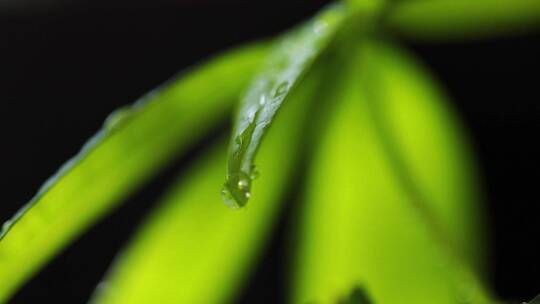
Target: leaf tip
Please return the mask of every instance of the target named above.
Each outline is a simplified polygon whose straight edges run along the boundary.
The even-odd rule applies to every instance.
[[[251,181],[252,177],[240,170],[239,174],[229,175],[221,191],[222,198],[226,205],[233,209],[238,209],[244,207],[247,203],[251,195]]]

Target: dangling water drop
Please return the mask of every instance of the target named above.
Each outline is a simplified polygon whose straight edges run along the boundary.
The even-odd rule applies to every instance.
[[[251,181],[248,175],[243,172],[241,172],[237,175],[228,176],[227,180],[221,192],[222,199],[229,207],[233,209],[237,209],[245,206],[251,195],[250,190],[251,185]]]
[[[249,185],[248,181],[244,179],[240,179],[237,184],[238,185],[238,189],[241,190],[247,189],[248,185]]]
[[[7,232],[10,228],[12,224],[12,221],[10,220],[8,220],[4,222],[0,230],[0,235],[2,235]]]
[[[221,192],[221,196],[224,202],[229,208],[234,209],[238,209],[239,207],[231,192],[227,187],[226,185],[222,188]]]

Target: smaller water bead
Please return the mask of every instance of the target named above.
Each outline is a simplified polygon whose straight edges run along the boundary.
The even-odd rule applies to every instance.
[[[239,207],[236,200],[233,196],[231,192],[225,185],[221,191],[221,196],[223,200],[228,207],[232,209],[238,209]]]
[[[249,174],[241,171],[240,175],[228,176],[227,180],[221,192],[222,199],[223,199],[226,205],[233,209],[237,209],[243,207],[251,197],[251,191],[250,193],[252,181],[260,176],[259,172],[254,165],[252,165]]]
[[[261,70],[253,79],[242,99],[235,123],[232,139],[232,143],[229,148],[229,155],[227,171],[227,178],[222,195],[226,203],[234,208],[244,207],[251,195],[251,181],[258,177],[258,172],[250,167],[263,138],[275,115],[290,92],[315,61],[318,56],[328,45],[346,17],[346,12],[343,5],[331,5],[311,21],[289,32],[276,42]],[[240,175],[246,178],[245,182],[241,180]]]
[[[248,187],[248,183],[247,180],[243,179],[240,179],[237,184],[238,188],[238,189],[242,190],[247,188]]]
[[[2,235],[11,227],[12,223],[9,219],[8,221],[4,222],[0,230],[0,235]]]

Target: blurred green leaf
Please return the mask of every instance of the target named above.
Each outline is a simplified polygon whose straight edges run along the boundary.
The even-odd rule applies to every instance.
[[[415,39],[435,41],[487,37],[527,31],[540,25],[540,1],[536,0],[408,0],[394,2],[389,8],[384,23],[385,25],[401,34]]]
[[[166,163],[208,132],[217,121],[224,118],[266,53],[264,46],[254,46],[229,53],[212,60],[203,66],[151,93],[135,104],[115,112],[107,119],[102,130],[83,147],[79,154],[69,161],[52,177],[42,187],[36,196],[9,221],[4,224],[0,239],[0,302],[4,301],[23,282],[65,245],[93,222],[113,208],[134,189],[148,179]]]
[[[264,173],[253,188],[260,193],[254,200],[254,204],[240,210],[232,211],[222,204],[218,192],[212,191],[222,183],[222,172],[226,149],[221,149],[208,159],[203,159],[179,184],[175,185],[157,210],[141,228],[125,252],[119,258],[95,299],[95,303],[230,303],[252,268],[259,251],[269,236],[269,230],[278,213],[282,195],[287,188],[302,144],[303,126],[307,117],[307,111],[319,78],[318,73],[310,73],[301,86],[295,89],[288,103],[280,112],[257,157],[258,164]]]
[[[312,162],[311,175],[306,186],[305,203],[300,213],[298,249],[292,303],[312,302],[334,303],[355,286],[364,286],[375,303],[493,303],[468,264],[479,264],[481,240],[473,236],[480,231],[481,221],[475,188],[474,172],[470,166],[468,152],[459,127],[440,93],[408,56],[384,44],[363,42],[362,50],[349,65],[346,88],[336,92],[334,99],[339,106],[333,115]],[[434,231],[433,222],[440,223],[440,230]],[[400,168],[396,166],[396,153],[401,163]],[[412,192],[410,183],[419,189]],[[396,149],[391,156],[388,149]],[[405,181],[402,174],[409,176]],[[381,127],[381,122],[389,125]]]
[[[414,58],[395,46],[383,43],[372,42],[362,47],[363,62],[360,66],[368,71],[360,75],[373,123],[386,155],[386,160],[394,169],[395,174],[406,191],[412,196],[414,206],[431,226],[435,233],[444,234],[440,236],[453,247],[479,271],[485,271],[485,251],[484,213],[476,169],[463,126],[459,122],[450,103],[435,82]]]
[[[386,5],[388,0],[346,0],[347,7],[350,11],[354,12],[354,18],[364,18],[368,19],[377,16]]]
[[[235,120],[235,125],[229,149],[228,164],[226,182],[222,192],[223,199],[231,208],[239,208],[246,204],[251,194],[251,184],[253,177],[257,175],[253,160],[263,137],[271,123],[275,115],[290,91],[302,77],[316,59],[325,49],[339,28],[345,18],[345,9],[340,5],[332,5],[310,21],[299,28],[285,35],[281,40],[277,41],[275,49],[270,52],[268,60],[259,74],[255,78],[241,103],[238,115]]]

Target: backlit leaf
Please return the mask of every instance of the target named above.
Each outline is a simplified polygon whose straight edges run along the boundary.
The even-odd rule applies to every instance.
[[[286,35],[276,42],[275,48],[271,50],[267,61],[260,72],[255,78],[241,103],[238,115],[235,120],[235,125],[229,149],[228,163],[226,181],[222,193],[223,200],[232,208],[239,208],[246,204],[251,194],[251,182],[256,171],[253,160],[264,135],[271,124],[274,117],[291,90],[299,81],[319,55],[323,52],[342,23],[345,16],[345,9],[339,5],[332,5],[312,20]]]
[[[306,187],[305,202],[300,212],[298,242],[292,299],[292,303],[334,303],[345,296],[356,286],[363,286],[374,303],[494,303],[473,271],[479,262],[480,239],[470,236],[479,233],[481,225],[477,197],[473,192],[475,186],[474,173],[468,162],[466,145],[456,122],[440,94],[420,69],[404,54],[385,45],[365,41],[349,65],[346,89],[336,91],[335,101],[338,105],[315,153]]]
[[[63,247],[92,223],[109,211],[138,186],[148,179],[169,160],[185,150],[192,143],[208,132],[217,121],[225,118],[243,88],[265,54],[263,46],[255,46],[226,54],[171,82],[162,88],[151,93],[135,104],[113,113],[107,120],[102,130],[85,144],[79,154],[69,161],[52,177],[42,187],[36,196],[9,221],[4,224],[0,239],[0,303],[5,300],[27,279]]]
[[[402,34],[415,39],[437,41],[478,38],[529,31],[540,26],[540,1],[535,0],[407,0],[391,3],[384,23],[392,29]]]
[[[302,142],[302,132],[307,110],[318,78],[314,75],[292,94],[291,99],[277,117],[275,123],[257,156],[258,165],[264,173],[253,188],[260,194],[254,198],[254,204],[240,210],[231,210],[221,203],[218,191],[212,191],[222,183],[222,171],[227,152],[224,146],[210,157],[204,159],[178,183],[141,228],[124,254],[119,257],[110,274],[95,297],[94,303],[234,303],[233,298],[249,273],[263,244],[268,238],[271,226],[279,212],[282,196],[289,184]]]

